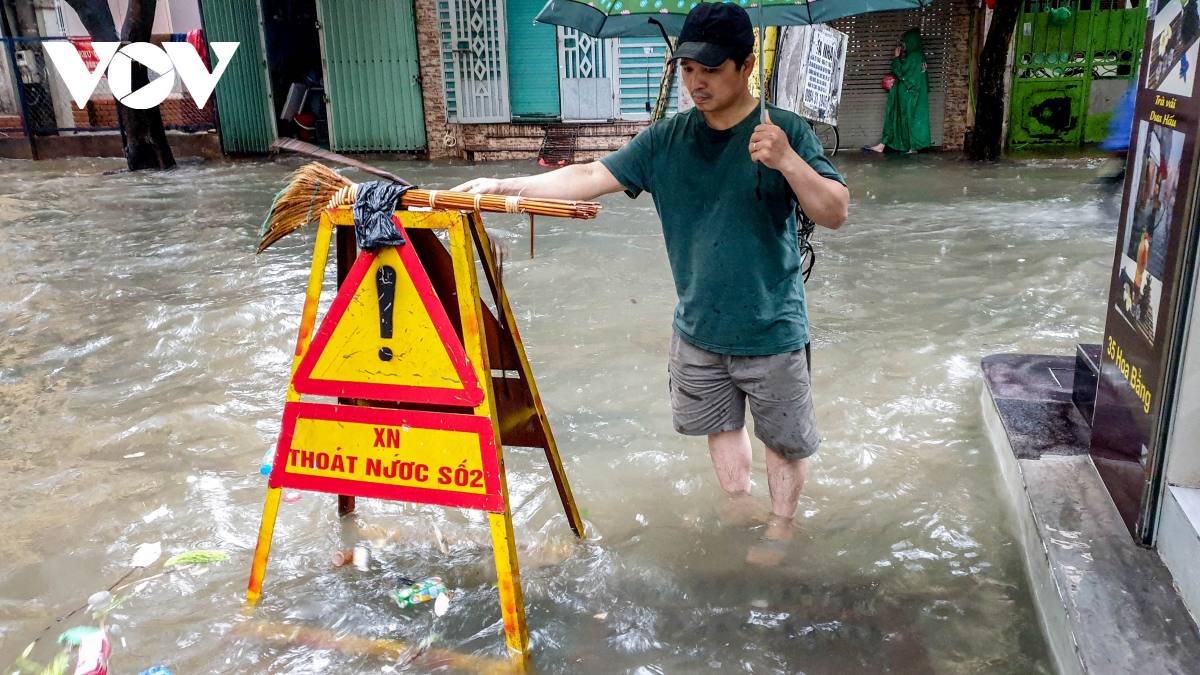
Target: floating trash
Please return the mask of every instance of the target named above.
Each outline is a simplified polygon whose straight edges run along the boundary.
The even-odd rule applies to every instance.
[[[143,521],[148,524],[160,518],[170,515],[170,510],[165,506],[161,506],[161,507],[143,516]]]
[[[214,550],[195,550],[179,554],[168,559],[164,564],[164,568],[169,568],[180,565],[207,564],[226,561],[230,558],[226,553]]]
[[[88,607],[93,611],[98,611],[106,608],[112,603],[113,599],[112,593],[106,590],[101,590],[88,597]]]
[[[259,471],[262,476],[269,476],[273,469],[273,463],[275,455],[275,448],[271,447],[263,456]]]
[[[355,567],[360,571],[369,571],[370,554],[369,550],[365,544],[357,544],[353,550],[352,557]]]
[[[100,632],[101,629],[95,626],[78,626],[70,629],[61,634],[58,639],[58,643],[65,646],[71,646],[78,647],[86,636]]]
[[[333,553],[330,560],[335,567],[342,567],[353,562],[354,556],[354,550],[340,550]]]
[[[139,673],[139,675],[173,675],[169,669],[161,665],[156,665]]]
[[[134,554],[131,563],[131,567],[136,568],[145,568],[157,561],[161,554],[161,545],[159,542],[140,544]]]
[[[74,675],[106,675],[111,646],[107,637],[102,630],[98,630],[83,637],[79,647]]]
[[[434,612],[435,616],[440,617],[444,615],[448,612],[450,601],[450,595],[444,592],[437,596],[434,602]]]
[[[293,491],[283,494],[282,500],[287,503],[294,503],[300,500],[302,496],[302,493]]]
[[[401,609],[432,600],[446,593],[446,588],[441,578],[437,577],[429,577],[409,586],[390,592],[393,598]]]

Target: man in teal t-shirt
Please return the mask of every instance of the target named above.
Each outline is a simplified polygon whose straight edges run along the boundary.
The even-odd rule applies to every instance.
[[[758,121],[758,103],[746,86],[754,67],[752,24],[745,11],[733,3],[700,3],[688,14],[673,58],[680,60],[681,76],[697,107],[649,126],[620,150],[597,162],[566,167],[546,174],[500,180],[479,178],[454,188],[473,192],[584,200],[623,190],[633,197],[649,191],[660,216],[679,301],[675,311],[669,364],[674,427],[682,434],[706,436],[720,484],[736,504],[748,499],[752,448],[744,424],[747,400],[755,422],[755,435],[765,443],[773,519],[765,535],[770,539],[788,541],[805,476],[806,460],[819,443],[803,350],[810,338],[794,211],[797,202],[816,223],[835,230],[845,222],[850,194],[806,122],[794,114],[769,105],[766,119]],[[766,546],[758,557],[762,563],[777,552]]]

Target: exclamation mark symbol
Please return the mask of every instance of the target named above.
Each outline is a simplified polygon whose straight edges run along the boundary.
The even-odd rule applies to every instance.
[[[391,339],[393,335],[393,320],[396,280],[397,278],[395,268],[385,265],[378,269],[376,277],[376,284],[378,296],[378,304],[380,316],[380,334],[382,339]],[[384,346],[380,348],[378,355],[381,361],[389,361],[394,357],[390,347]]]

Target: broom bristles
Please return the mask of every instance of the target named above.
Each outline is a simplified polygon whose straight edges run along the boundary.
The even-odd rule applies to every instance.
[[[270,212],[263,225],[257,252],[260,253],[280,239],[303,226],[316,220],[337,192],[342,188],[354,183],[323,164],[312,162],[297,169],[289,178],[289,184],[276,196]]]

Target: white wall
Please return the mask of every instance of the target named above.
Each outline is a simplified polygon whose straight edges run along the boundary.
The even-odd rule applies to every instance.
[[[1194,286],[1188,326],[1188,335],[1185,342],[1172,422],[1167,445],[1167,463],[1166,475],[1168,484],[1191,488],[1200,488],[1200,289]],[[1200,276],[1195,276],[1196,281],[1200,281]]]
[[[20,115],[18,101],[15,88],[15,76],[10,67],[10,61],[7,54],[0,53],[0,115]],[[0,23],[0,36],[4,36],[3,23]]]

